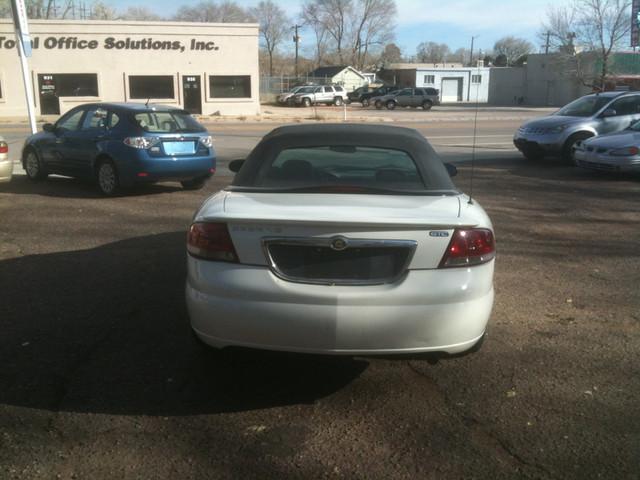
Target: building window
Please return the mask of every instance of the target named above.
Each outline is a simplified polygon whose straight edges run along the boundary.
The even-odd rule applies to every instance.
[[[174,77],[169,75],[154,76],[148,75],[137,75],[135,76],[129,76],[129,97],[132,99],[171,99],[175,98],[174,89]]]
[[[54,79],[53,79],[58,97],[83,97],[87,96],[94,97],[98,97],[98,93],[97,74],[53,74]]]
[[[427,84],[434,84],[435,82],[435,75],[424,75],[424,83]]]
[[[482,79],[482,75],[472,75],[471,79],[472,81],[472,83],[477,84],[481,83]]]
[[[251,76],[209,76],[210,97],[215,98],[251,98]]]

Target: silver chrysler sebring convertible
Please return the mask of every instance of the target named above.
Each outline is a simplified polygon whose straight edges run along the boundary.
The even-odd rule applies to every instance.
[[[492,224],[482,208],[455,187],[450,178],[456,167],[443,164],[425,138],[414,130],[399,127],[329,124],[279,127],[263,138],[246,160],[234,160],[229,168],[237,173],[231,185],[206,200],[196,213],[187,235],[188,267],[186,298],[192,329],[200,340],[213,347],[242,346],[266,349],[329,354],[396,354],[413,353],[456,354],[477,349],[485,334],[494,299],[493,283],[495,244]]]

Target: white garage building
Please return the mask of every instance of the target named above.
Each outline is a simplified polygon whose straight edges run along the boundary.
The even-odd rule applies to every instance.
[[[489,96],[490,68],[480,67],[461,67],[453,68],[441,67],[443,68],[416,69],[416,87],[431,87],[439,90],[441,102],[445,103],[466,102],[472,102],[487,103]]]
[[[82,103],[131,101],[161,103],[183,108],[195,114],[254,115],[259,113],[258,24],[226,24],[166,22],[33,20],[29,23],[33,44],[33,56],[28,59],[37,115],[58,115]],[[0,116],[27,116],[19,58],[17,53],[13,23],[8,19],[0,19]]]

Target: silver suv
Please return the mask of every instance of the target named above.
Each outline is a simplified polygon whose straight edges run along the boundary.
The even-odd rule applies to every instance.
[[[430,109],[435,105],[440,105],[439,96],[439,90],[431,88],[404,88],[404,89],[391,92],[385,95],[371,98],[370,103],[375,105],[376,109],[382,109],[385,105],[387,109],[392,110],[398,106],[403,107],[414,107],[412,108],[422,107],[425,111]]]
[[[568,161],[572,161],[575,148],[578,143],[590,137],[623,130],[640,118],[640,92],[605,92],[597,94],[592,94],[577,99],[551,115],[529,121],[519,128],[514,137],[514,144],[528,160],[539,160],[548,155],[560,155]]]
[[[296,105],[308,107],[317,104],[333,104],[337,106],[342,106],[347,95],[346,92],[342,86],[325,86],[314,87],[300,91],[293,97]]]

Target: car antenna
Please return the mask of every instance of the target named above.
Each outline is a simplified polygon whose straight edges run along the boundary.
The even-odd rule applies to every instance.
[[[472,148],[471,167],[470,184],[469,195],[469,199],[467,203],[471,205],[473,204],[473,181],[475,169],[476,146],[477,140],[477,123],[479,107],[479,90],[480,82],[476,86],[476,94],[475,105],[474,122],[473,133]],[[480,68],[478,64],[478,75],[480,75]]]
[[[150,101],[150,98],[148,98],[145,104],[145,108],[146,106],[147,108]]]

